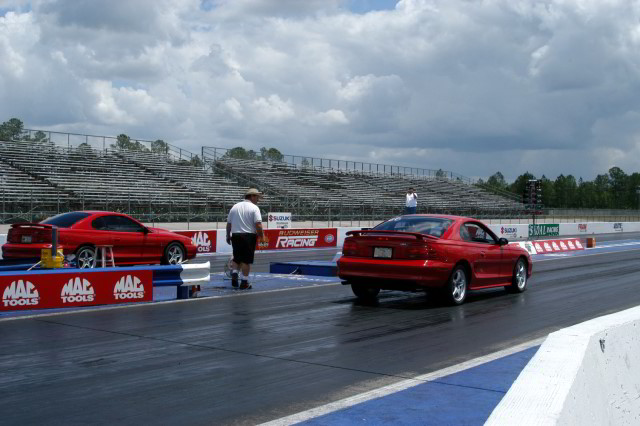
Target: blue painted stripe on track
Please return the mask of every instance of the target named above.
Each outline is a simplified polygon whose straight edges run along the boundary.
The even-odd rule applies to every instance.
[[[480,425],[485,422],[511,386],[522,370],[540,347],[536,346],[478,366],[385,396],[371,400],[299,423],[303,425],[323,426],[348,425],[363,423],[374,425],[392,424],[397,425]]]

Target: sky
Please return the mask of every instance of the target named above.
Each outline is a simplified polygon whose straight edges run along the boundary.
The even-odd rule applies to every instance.
[[[198,154],[202,146],[255,149],[275,146],[281,153],[452,171],[467,177],[485,179],[499,170],[509,182],[525,172],[554,179],[559,173],[591,180],[616,165],[628,173],[640,172],[640,1],[625,0],[40,0],[0,0],[0,122],[19,117],[27,128],[111,136],[124,133],[135,139],[162,140]]]

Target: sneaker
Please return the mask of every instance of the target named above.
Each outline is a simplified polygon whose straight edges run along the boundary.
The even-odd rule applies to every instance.
[[[232,273],[231,276],[231,282],[232,286],[236,288],[239,286],[238,279],[238,273]]]
[[[247,282],[249,281],[245,280],[242,280],[239,288],[242,290],[249,289],[253,288],[252,287],[252,285]]]

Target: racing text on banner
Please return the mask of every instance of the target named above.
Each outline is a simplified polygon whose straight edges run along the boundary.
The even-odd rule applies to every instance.
[[[336,247],[337,243],[337,228],[324,228],[322,229],[278,229],[264,230],[265,240],[257,243],[257,250],[263,250],[295,249],[302,248],[329,247]]]

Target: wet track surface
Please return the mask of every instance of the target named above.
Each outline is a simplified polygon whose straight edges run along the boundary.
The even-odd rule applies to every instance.
[[[441,307],[422,293],[383,292],[377,305],[365,305],[356,301],[349,288],[338,284],[263,293],[244,293],[226,297],[165,304],[0,322],[0,395],[3,424],[116,423],[251,424],[271,420],[407,378],[423,374],[548,334],[557,329],[640,304],[640,250],[631,248],[627,251],[584,256],[537,259],[527,293],[512,295],[498,289],[472,294],[463,307]],[[605,236],[599,242],[623,237]],[[331,258],[334,252],[317,254]]]

